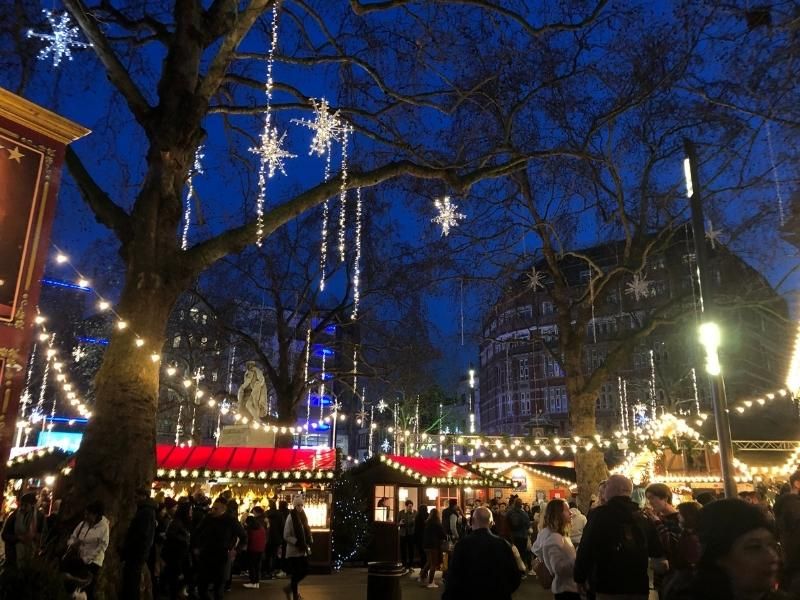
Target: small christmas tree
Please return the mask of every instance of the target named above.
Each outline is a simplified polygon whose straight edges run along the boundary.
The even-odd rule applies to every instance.
[[[370,533],[367,506],[367,498],[358,482],[349,473],[345,473],[335,479],[333,485],[332,545],[333,565],[335,570],[340,570],[344,563],[358,560],[368,545]]]

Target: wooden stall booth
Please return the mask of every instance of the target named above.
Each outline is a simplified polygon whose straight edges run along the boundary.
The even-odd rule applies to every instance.
[[[407,500],[413,501],[416,509],[422,506],[442,510],[448,506],[450,500],[455,499],[463,508],[466,495],[477,489],[502,488],[513,488],[513,482],[499,474],[491,472],[482,472],[464,467],[446,459],[414,457],[395,455],[379,455],[354,468],[352,472],[368,491],[370,506],[370,519],[373,524],[373,536],[367,556],[370,561],[398,561],[400,556],[397,516]]]
[[[508,503],[510,494],[516,495],[522,499],[523,503],[530,505],[541,504],[556,498],[561,498],[569,501],[576,486],[576,474],[571,462],[543,463],[482,461],[473,463],[472,467],[480,469],[481,473],[494,473],[506,479],[510,479],[516,486],[512,490],[502,487],[490,488],[485,491],[485,497],[473,496],[475,491],[465,496],[466,504],[471,505],[476,498],[484,502],[495,500],[499,503]]]

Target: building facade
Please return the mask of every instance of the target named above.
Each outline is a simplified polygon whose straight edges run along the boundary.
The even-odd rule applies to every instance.
[[[691,232],[687,227],[659,252],[651,255],[639,276],[645,283],[635,295],[632,274],[592,299],[592,317],[585,334],[583,373],[586,377],[604,364],[608,353],[622,344],[629,345],[629,357],[604,380],[595,401],[598,431],[609,432],[665,412],[695,412],[697,403],[703,411],[710,411],[708,382],[703,373],[703,359],[697,339],[699,300]],[[558,315],[550,291],[551,280],[543,261],[534,266],[541,274],[541,285],[533,285],[529,274],[515,281],[484,318],[480,355],[481,432],[520,435],[569,434],[569,399],[560,355]],[[709,244],[711,293],[718,306],[716,315],[725,337],[720,351],[729,399],[744,399],[781,387],[789,354],[787,304],[758,272],[722,246]],[[586,257],[605,271],[621,266],[621,244],[612,243],[590,248],[563,259],[561,268],[573,298],[596,295],[589,288],[592,272]],[[654,314],[668,313],[674,316],[669,323],[659,326],[646,336],[637,335]]]

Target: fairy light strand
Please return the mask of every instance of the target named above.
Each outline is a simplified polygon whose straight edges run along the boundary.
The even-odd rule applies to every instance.
[[[772,139],[770,122],[765,120],[767,138],[769,155],[770,159],[778,204],[780,224],[781,226],[785,226],[785,218],[784,207],[781,184],[778,175]]]
[[[283,162],[285,158],[292,158],[296,156],[283,149],[282,145],[287,134],[280,135],[272,123],[271,103],[274,83],[273,74],[275,56],[278,40],[278,13],[280,2],[276,0],[272,10],[271,39],[267,59],[267,72],[265,86],[266,103],[263,121],[263,128],[260,137],[260,145],[255,148],[249,148],[251,152],[259,155],[258,186],[256,205],[256,243],[258,247],[262,247],[264,232],[264,209],[266,198],[267,179],[272,177],[277,169],[285,173]]]
[[[323,209],[321,229],[320,266],[320,291],[324,291],[326,283],[327,257],[328,251],[329,204],[329,199],[326,198],[323,204]],[[324,178],[325,183],[329,180],[331,167],[331,147],[329,142],[326,159]]]
[[[362,208],[361,187],[356,188],[356,208],[355,239],[355,254],[353,272],[353,307],[351,315],[351,320],[355,320],[358,316],[360,300],[360,286],[361,282],[360,269],[362,250],[361,246],[362,242],[361,238],[362,232]]]
[[[187,181],[187,191],[185,201],[183,221],[182,242],[181,247],[184,251],[188,249],[188,239],[191,222],[192,202],[195,196],[194,181],[194,175],[203,175],[202,160],[205,156],[203,153],[203,146],[201,145],[196,150],[192,168],[190,169]]]
[[[348,150],[349,132],[346,127],[342,134],[342,152],[340,198],[338,240],[339,257],[341,262],[346,261],[346,219],[347,197],[348,161]]]

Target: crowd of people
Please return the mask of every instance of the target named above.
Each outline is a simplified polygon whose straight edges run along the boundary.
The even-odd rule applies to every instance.
[[[287,600],[300,600],[299,584],[306,577],[312,539],[302,495],[294,496],[291,508],[287,501],[269,500],[267,507],[255,506],[246,514],[240,514],[239,505],[227,490],[212,501],[200,492],[176,500],[159,494],[152,498],[149,489],[137,490],[137,509],[119,548],[119,555],[122,562],[120,600],[138,599],[142,588],[147,586],[144,573],[149,574],[153,598],[219,600],[231,589],[233,572],[247,572],[248,580],[244,587],[258,590],[263,579],[288,578],[283,591]],[[100,501],[87,505],[83,518],[70,535],[59,565],[66,589],[77,597],[94,598],[96,585],[110,541],[110,525]],[[5,569],[15,569],[42,555],[52,532],[34,493],[22,495],[17,508],[5,520],[1,535],[5,550]]]
[[[529,507],[513,495],[508,504],[496,502],[484,507],[477,501],[467,518],[454,500],[439,516],[437,509],[416,511],[409,500],[398,518],[405,569],[414,577],[414,550],[418,549],[420,583],[430,588],[438,587],[433,578],[437,569],[445,568],[443,600],[509,599],[524,577],[534,576],[559,600],[648,600],[653,589],[661,600],[776,600],[800,598],[800,471],[796,472],[771,508],[758,492],[743,492],[739,498],[720,499],[708,493],[674,506],[672,488],[657,481],[638,491],[627,477],[616,475],[601,483],[587,516],[571,503],[557,497],[543,507]]]

